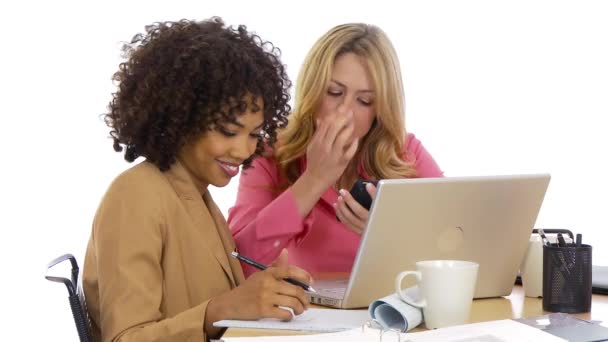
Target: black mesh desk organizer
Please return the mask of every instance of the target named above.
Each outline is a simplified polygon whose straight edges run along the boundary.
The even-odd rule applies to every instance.
[[[572,313],[589,312],[591,307],[592,291],[592,246],[583,244],[577,247],[574,243],[562,247],[554,246],[543,246],[543,308],[548,311],[557,312]]]

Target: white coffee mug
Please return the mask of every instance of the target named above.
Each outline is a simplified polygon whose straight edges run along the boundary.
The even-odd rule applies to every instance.
[[[398,295],[405,303],[422,309],[426,328],[431,329],[468,323],[470,310],[475,290],[479,264],[474,262],[454,260],[431,260],[429,261],[421,261],[416,263],[417,271],[405,271],[398,274],[395,281],[395,288]],[[405,293],[401,288],[402,280],[409,275],[414,275],[417,280],[420,292],[420,300],[416,301]]]

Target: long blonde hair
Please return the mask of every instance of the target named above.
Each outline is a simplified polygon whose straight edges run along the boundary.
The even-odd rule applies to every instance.
[[[376,119],[370,130],[360,142],[359,150],[337,183],[339,187],[350,187],[357,178],[357,169],[360,164],[372,179],[415,177],[416,173],[411,162],[402,160],[403,145],[406,134],[404,112],[404,92],[399,63],[395,50],[387,36],[381,29],[375,26],[361,23],[339,25],[331,29],[316,42],[308,54],[302,66],[296,85],[294,111],[290,114],[288,126],[279,133],[279,143],[275,153],[275,158],[278,163],[280,172],[285,177],[284,188],[294,183],[300,175],[299,163],[305,153],[314,133],[314,115],[327,91],[336,58],[346,53],[354,53],[367,61],[376,94],[374,104]]]

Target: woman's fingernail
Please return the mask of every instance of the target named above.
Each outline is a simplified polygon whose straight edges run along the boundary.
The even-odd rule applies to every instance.
[[[346,190],[342,189],[340,189],[339,192],[341,196],[345,196],[346,194]]]

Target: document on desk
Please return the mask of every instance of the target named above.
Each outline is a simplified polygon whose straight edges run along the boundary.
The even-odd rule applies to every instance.
[[[563,342],[567,340],[551,335],[540,330],[512,320],[495,321],[471,324],[438,329],[415,333],[399,334],[394,331],[387,331],[381,332],[380,330],[359,328],[341,332],[322,334],[286,336],[271,336],[224,338],[223,342],[255,342],[259,341],[276,342],[280,341],[295,342],[377,342],[405,341],[412,342],[529,342]]]
[[[513,321],[508,319],[463,325],[444,328],[416,333],[410,333],[402,335],[408,340],[415,342],[433,342],[437,341],[458,342],[547,342],[568,341],[524,324]]]
[[[334,332],[347,330],[355,328],[359,328],[371,318],[367,310],[350,310],[316,309],[312,308],[307,310],[302,314],[287,322],[276,319],[262,319],[253,321],[241,320],[224,320],[212,323],[215,327],[240,328],[272,329],[281,330],[291,330],[321,332]]]

